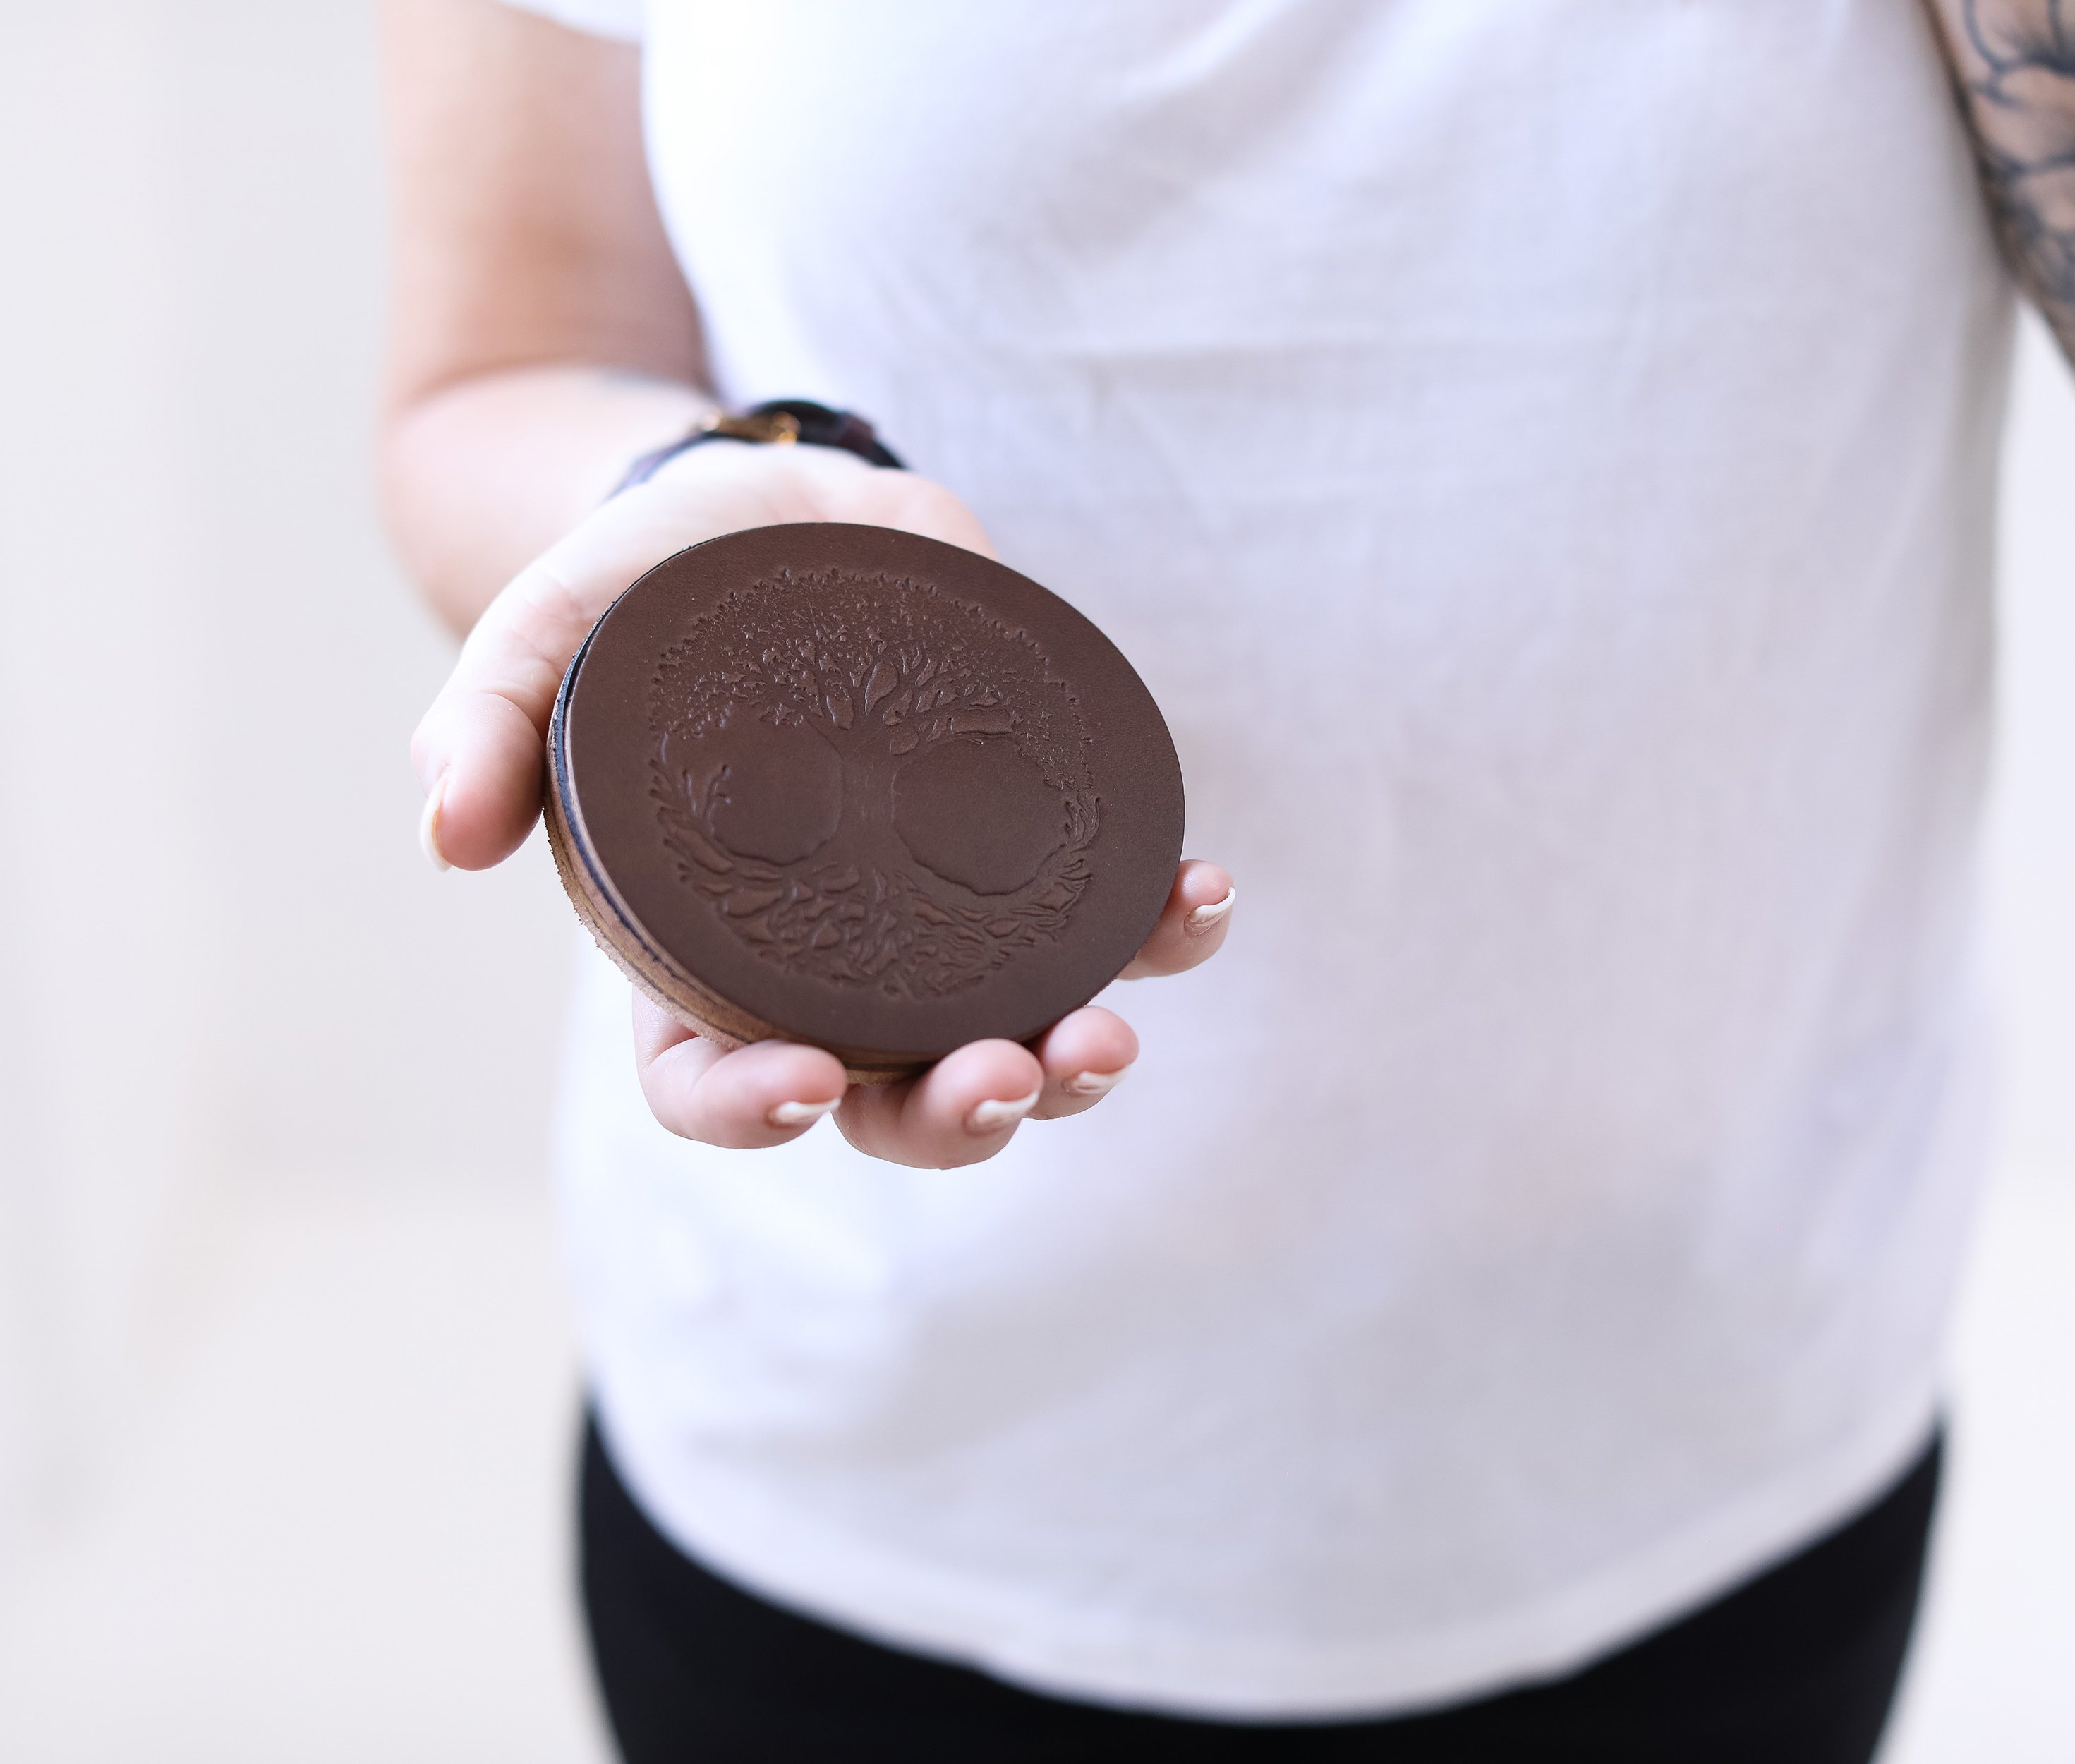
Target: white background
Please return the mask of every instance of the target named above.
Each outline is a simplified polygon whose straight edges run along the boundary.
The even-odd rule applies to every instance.
[[[381,307],[381,195],[371,20],[356,0],[107,0],[94,7],[10,6],[0,26],[0,750],[7,763],[0,835],[0,1756],[41,1762],[589,1760],[602,1756],[569,1600],[565,1508],[577,1396],[546,1213],[543,1142],[570,922],[537,843],[502,873],[433,877],[418,858],[404,741],[449,653],[385,558],[371,507],[369,416]],[[2036,326],[2022,349],[2005,509],[2006,733],[1990,884],[2011,1057],[2004,1153],[1956,1340],[1954,1472],[1926,1628],[1890,1764],[2066,1764],[2075,1739],[2075,395]]]

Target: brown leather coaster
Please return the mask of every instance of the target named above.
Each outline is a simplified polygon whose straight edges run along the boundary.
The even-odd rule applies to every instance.
[[[547,820],[557,864],[578,914],[632,980],[681,1021],[729,1046],[777,1036],[828,1047],[861,1079],[898,1076],[978,1037],[1028,1040],[1108,985],[1152,931],[1173,883],[1184,825],[1182,776],[1165,721],[1131,665],[1093,624],[1040,585],[974,553],[889,529],[831,524],[775,526],[731,534],[677,553],[638,580],[599,620],[564,676],[549,733]]]

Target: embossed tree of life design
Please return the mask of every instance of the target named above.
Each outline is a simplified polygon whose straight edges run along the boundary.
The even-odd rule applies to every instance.
[[[652,785],[661,833],[684,881],[763,959],[833,984],[876,986],[892,997],[930,999],[975,983],[1025,950],[1056,938],[1085,891],[1099,814],[1078,702],[1028,635],[922,580],[839,570],[779,574],[732,591],[661,658],[649,693]]]

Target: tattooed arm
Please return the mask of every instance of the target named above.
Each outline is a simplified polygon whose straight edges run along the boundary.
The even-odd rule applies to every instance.
[[[1974,143],[1982,184],[2007,258],[2072,359],[2075,359],[2075,0],[1931,0]]]

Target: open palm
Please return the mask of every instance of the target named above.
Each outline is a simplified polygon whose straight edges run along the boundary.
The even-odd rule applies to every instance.
[[[487,609],[412,741],[412,758],[428,792],[423,828],[429,853],[440,863],[478,869],[499,863],[524,840],[540,811],[546,725],[563,672],[593,623],[627,584],[675,551],[732,531],[780,523],[838,520],[902,529],[993,556],[977,518],[948,490],[911,473],[876,469],[846,453],[811,447],[757,448],[720,442],[680,454],[647,483],[611,500],[520,574]],[[733,1148],[774,1145],[794,1137],[831,1110],[850,1140],[867,1153],[902,1163],[942,1167],[977,1162],[1001,1149],[1022,1119],[1076,1113],[1099,1102],[1137,1057],[1137,1037],[1116,1013],[1091,1005],[1068,1014],[1029,1047],[998,1039],[959,1048],[917,1079],[885,1086],[847,1086],[841,1062],[822,1050],[774,1040],[727,1052],[635,994],[636,1061],[645,1095],[659,1122],[683,1136]],[[1177,973],[1208,958],[1222,942],[1233,896],[1231,878],[1216,864],[1184,861],[1158,925],[1126,975]]]

